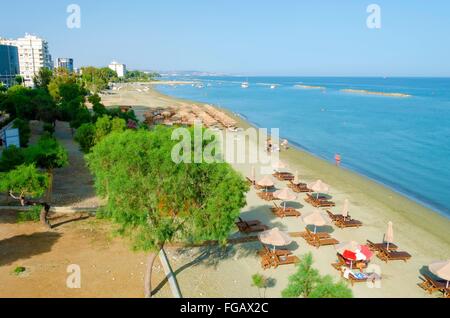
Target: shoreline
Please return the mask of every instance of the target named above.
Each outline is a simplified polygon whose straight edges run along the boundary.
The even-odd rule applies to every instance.
[[[448,258],[450,249],[450,220],[438,213],[356,172],[337,167],[333,164],[294,146],[280,154],[280,159],[287,163],[290,171],[299,171],[302,181],[307,183],[320,179],[331,185],[330,193],[337,205],[333,212],[340,212],[344,199],[349,199],[351,204],[351,215],[365,224],[360,229],[334,230],[332,235],[342,242],[355,240],[363,245],[367,240],[381,241],[386,230],[387,222],[392,221],[396,231],[395,240],[402,250],[409,252],[414,257],[407,263],[392,263],[386,264],[374,257],[373,264],[381,266],[383,277],[382,284],[386,287],[379,290],[368,290],[364,283],[352,288],[356,297],[431,297],[415,285],[420,282],[418,278],[423,267],[436,260]],[[150,108],[175,106],[206,105],[205,103],[191,101],[165,95],[152,87],[147,93],[122,92],[121,96],[105,96],[103,101],[106,106],[116,106],[124,102],[133,105],[139,116]],[[289,232],[299,232],[305,228],[300,219],[275,219],[270,211],[270,203],[261,201],[257,196],[255,191],[251,190],[247,197],[247,206],[241,211],[244,219],[258,219],[265,224]],[[302,255],[308,252],[313,253],[316,268],[323,274],[338,278],[338,272],[329,265],[336,260],[336,253],[333,247],[317,249],[309,247],[303,240],[296,239],[295,255]],[[224,261],[220,266],[220,272],[226,272],[235,276],[237,281],[247,281],[257,271],[261,272],[258,259],[238,250],[237,255],[246,254],[241,258]],[[295,272],[295,267],[289,266],[281,269],[262,272],[277,280],[277,285],[268,292],[268,297],[280,297],[282,289],[287,285],[288,277]],[[225,108],[212,105],[230,116],[237,121],[239,127],[246,129],[254,126],[249,121]],[[231,294],[238,297],[244,293],[239,289],[234,289],[222,280],[223,292],[214,291],[214,295],[222,295],[227,298]],[[303,195],[299,195],[295,203],[304,216],[315,210],[304,202]],[[252,166],[248,164],[232,164],[244,177],[251,175]],[[277,188],[284,188],[286,183],[276,182]],[[208,271],[207,267],[202,266],[197,270]],[[236,261],[242,267],[238,272]],[[263,176],[257,173],[257,179]],[[260,167],[256,165],[258,173]]]

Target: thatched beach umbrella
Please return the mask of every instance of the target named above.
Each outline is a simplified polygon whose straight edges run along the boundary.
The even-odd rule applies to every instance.
[[[293,184],[298,185],[301,183],[300,180],[299,172],[297,171],[296,170],[294,177]]]
[[[256,177],[256,169],[253,165],[252,170],[251,176],[252,178],[252,182],[255,183]]]
[[[287,189],[280,190],[275,192],[274,195],[275,198],[283,201],[284,208],[286,211],[286,202],[295,200],[297,197],[291,190],[286,188]]]
[[[389,222],[388,225],[387,231],[385,235],[384,242],[388,243],[387,244],[387,250],[389,250],[389,245],[394,243],[394,235],[393,222]]]
[[[317,199],[318,199],[320,194],[323,193],[328,193],[330,188],[330,186],[325,183],[321,180],[317,180],[317,181],[312,183],[308,185],[308,188],[314,191],[317,195]]]
[[[429,265],[429,269],[432,273],[441,278],[447,281],[446,289],[447,287],[447,290],[450,286],[450,260],[445,260],[447,261],[441,261],[435,262]]]
[[[303,222],[307,225],[312,225],[315,227],[314,232],[315,235],[317,231],[317,227],[321,227],[326,225],[330,223],[331,221],[328,216],[323,213],[319,210],[316,210],[316,211],[308,215],[303,217]]]
[[[292,239],[288,233],[283,232],[278,229],[280,228],[273,228],[273,229],[263,232],[258,235],[259,240],[264,244],[271,245],[273,246],[275,251],[275,247],[279,247],[286,246],[292,243]]]
[[[269,188],[274,186],[275,184],[273,180],[270,176],[266,176],[258,182],[257,185],[266,189],[267,190]]]

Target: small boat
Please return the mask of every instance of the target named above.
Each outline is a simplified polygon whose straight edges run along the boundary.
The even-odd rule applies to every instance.
[[[245,89],[248,88],[249,88],[249,83],[247,80],[245,83],[244,81],[241,85],[241,87]]]
[[[270,88],[272,89],[276,89],[276,85],[271,85]]]

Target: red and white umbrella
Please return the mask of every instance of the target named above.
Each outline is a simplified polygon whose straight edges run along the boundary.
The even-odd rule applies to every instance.
[[[361,245],[356,242],[353,241],[351,242],[342,243],[336,246],[336,248],[337,252],[352,263],[356,261],[369,261],[373,257],[373,253],[368,246],[364,245]]]

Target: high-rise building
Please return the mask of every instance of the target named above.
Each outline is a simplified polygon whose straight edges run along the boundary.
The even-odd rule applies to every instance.
[[[68,70],[69,72],[73,72],[74,70],[74,62],[72,58],[58,58],[56,63],[55,66],[57,68],[64,68]]]
[[[116,72],[119,78],[120,78],[124,77],[127,71],[126,69],[126,65],[125,64],[121,64],[115,61],[113,61],[109,66],[110,69]]]
[[[53,68],[52,58],[49,51],[48,42],[36,36],[26,34],[25,37],[16,40],[0,39],[0,44],[16,46],[18,48],[19,60],[20,74],[24,79],[25,86],[33,86],[33,79],[38,73],[41,68],[44,67],[51,69]]]
[[[14,85],[16,76],[20,74],[19,65],[18,48],[14,46],[6,45],[0,45],[0,82],[8,87]]]

